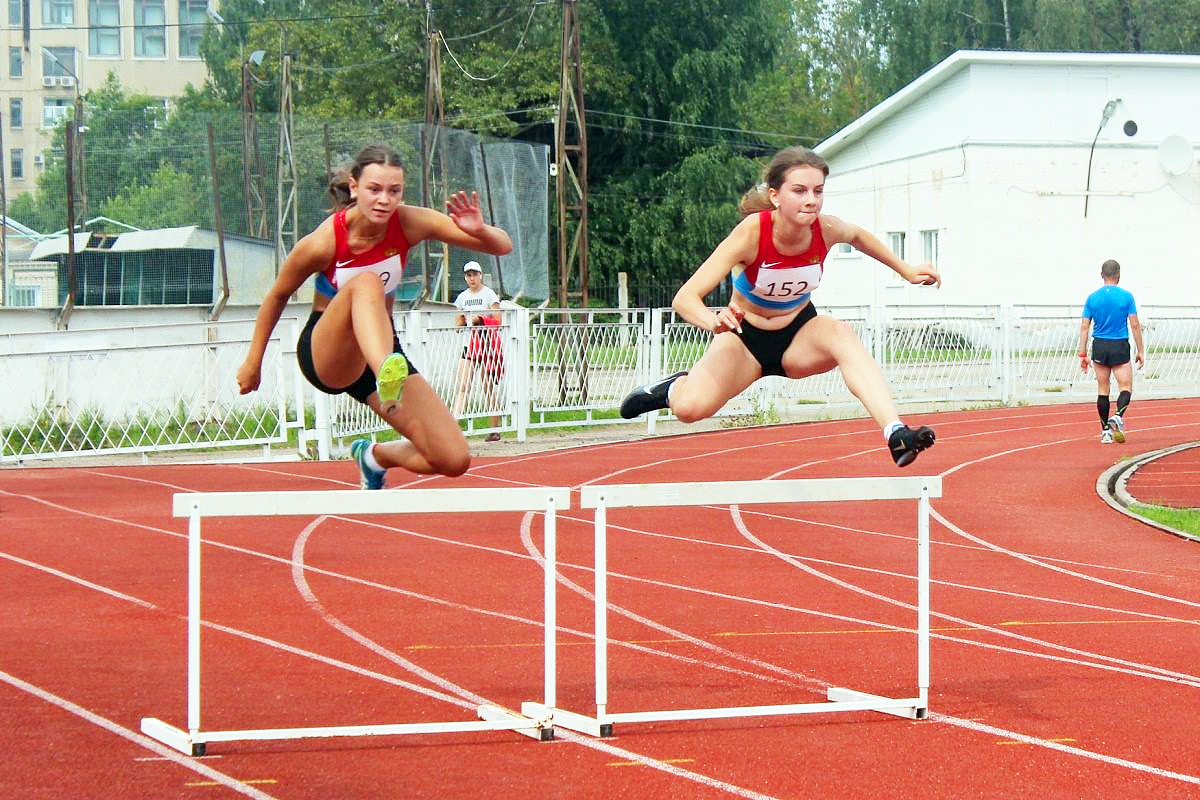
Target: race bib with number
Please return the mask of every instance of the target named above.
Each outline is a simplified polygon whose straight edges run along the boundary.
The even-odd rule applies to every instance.
[[[342,287],[353,278],[365,272],[372,272],[379,275],[384,285],[384,293],[391,293],[395,291],[400,282],[403,266],[401,257],[397,254],[375,264],[352,266],[341,266],[335,263],[334,282],[336,287]],[[353,259],[349,259],[342,263],[348,264],[352,263]]]

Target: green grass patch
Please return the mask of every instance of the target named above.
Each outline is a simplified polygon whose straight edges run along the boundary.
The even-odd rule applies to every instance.
[[[1184,509],[1137,503],[1129,506],[1130,510],[1136,514],[1150,520],[1189,534],[1200,536],[1200,510],[1194,509]]]

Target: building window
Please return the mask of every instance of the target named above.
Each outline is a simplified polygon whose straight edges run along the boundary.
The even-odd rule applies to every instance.
[[[67,47],[44,47],[42,70],[43,76],[55,76],[72,78],[77,74],[75,49]]]
[[[43,103],[42,128],[55,128],[60,122],[60,121],[69,115],[72,110],[72,100],[65,98],[44,98]]]
[[[938,230],[921,230],[923,260],[932,263],[936,267],[938,260]]]
[[[10,65],[9,67],[10,77],[15,78],[19,78],[23,76],[23,68],[22,51],[20,47],[9,47],[9,59]]]
[[[889,232],[887,235],[887,246],[902,260],[907,260],[906,239],[906,232]],[[906,283],[902,277],[894,271],[890,271],[889,284],[902,284]]]
[[[57,25],[68,26],[74,24],[74,0],[43,0],[42,5],[43,23],[47,25]]]
[[[89,56],[107,56],[111,57],[120,55],[120,9],[119,0],[89,0]]]
[[[10,98],[10,127],[13,129],[19,129],[23,127],[23,102],[21,98]]]
[[[214,296],[213,255],[212,250],[178,249],[120,252],[87,249],[76,253],[76,305],[81,306],[130,305],[211,305]],[[65,300],[67,282],[66,259],[65,254],[56,258],[60,302]]]
[[[138,57],[166,57],[165,6],[164,0],[135,0],[134,7],[135,26],[134,55]]]
[[[179,57],[184,58],[200,58],[200,45],[204,32],[207,19],[208,0],[179,0]]]
[[[9,0],[8,5],[8,13],[9,25],[17,27],[21,26],[23,22],[22,15],[22,0]]]
[[[10,286],[10,305],[14,307],[35,308],[39,306],[40,302],[40,286]]]
[[[24,177],[24,157],[22,148],[14,148],[10,150],[10,176],[15,179]]]

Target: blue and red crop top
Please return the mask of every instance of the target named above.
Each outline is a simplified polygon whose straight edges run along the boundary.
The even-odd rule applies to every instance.
[[[394,213],[388,220],[385,236],[379,243],[360,253],[352,253],[349,247],[345,208],[334,213],[335,252],[330,264],[316,276],[314,291],[329,298],[335,295],[338,288],[360,273],[369,271],[381,275],[385,293],[392,294],[398,288],[404,266],[411,246],[403,230],[398,213]]]
[[[811,292],[819,285],[823,272],[823,261],[829,251],[823,239],[819,218],[811,224],[812,240],[810,246],[802,253],[794,255],[781,255],[773,244],[773,228],[772,211],[766,210],[759,213],[760,230],[758,251],[755,259],[744,267],[734,280],[734,288],[753,303],[766,309],[787,310],[798,308],[808,300]]]

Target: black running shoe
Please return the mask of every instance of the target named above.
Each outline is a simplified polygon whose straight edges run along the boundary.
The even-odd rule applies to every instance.
[[[687,374],[684,370],[666,377],[639,387],[629,394],[623,401],[620,407],[620,414],[622,418],[631,419],[649,411],[668,408],[669,404],[667,398],[670,385],[677,379]]]
[[[894,431],[889,438],[889,448],[897,466],[904,467],[912,463],[916,458],[919,452],[932,446],[935,441],[935,434],[933,430],[925,426],[915,429],[905,426]]]

